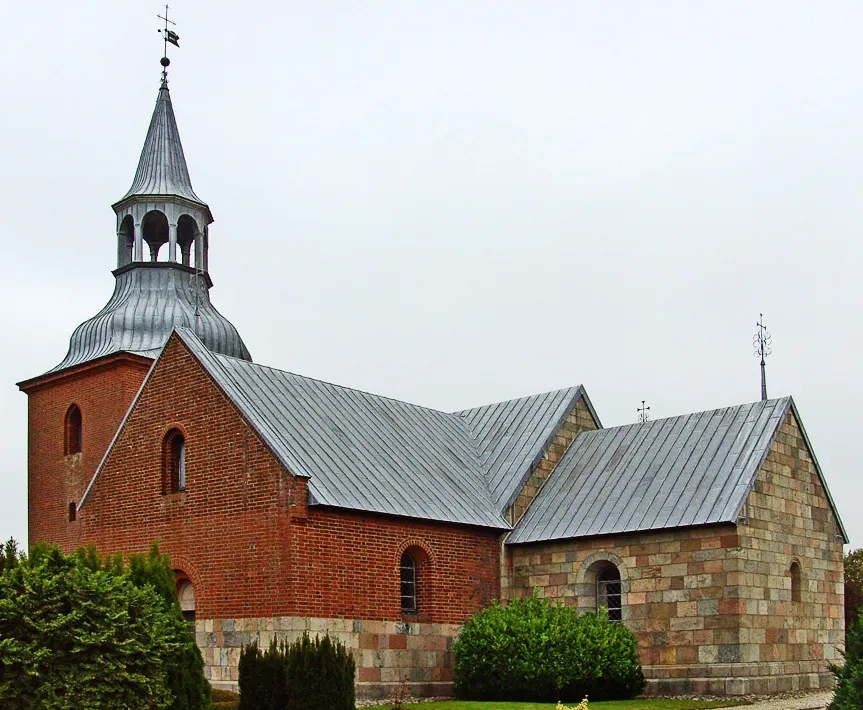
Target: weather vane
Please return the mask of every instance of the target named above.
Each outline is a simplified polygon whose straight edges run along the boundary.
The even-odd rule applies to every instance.
[[[772,337],[763,324],[763,314],[760,313],[756,333],[753,338],[754,356],[760,358],[761,380],[761,400],[767,400],[765,358],[772,353],[771,345],[772,341]]]
[[[170,64],[170,60],[167,55],[167,44],[170,43],[179,48],[179,35],[174,31],[169,28],[169,24],[176,27],[176,23],[168,19],[169,7],[166,3],[165,8],[165,15],[156,15],[159,19],[164,20],[165,24],[164,28],[157,31],[162,34],[164,43],[163,56],[160,61],[163,68],[162,74],[163,82],[167,82],[167,68]]]
[[[642,406],[638,410],[638,419],[639,423],[646,423],[649,419],[649,415],[650,407],[646,405],[645,399],[641,401]]]

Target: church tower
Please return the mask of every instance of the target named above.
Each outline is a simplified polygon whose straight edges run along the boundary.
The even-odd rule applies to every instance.
[[[214,220],[209,207],[193,190],[171,102],[167,73],[163,70],[156,104],[131,188],[113,207],[117,227],[115,289],[104,308],[74,329],[65,359],[46,373],[18,384],[28,396],[28,542],[51,541],[72,550],[78,542],[77,506],[157,354],[176,325],[191,328],[211,351],[250,361],[251,357],[236,328],[213,307],[209,293],[212,286],[208,265],[209,227]]]

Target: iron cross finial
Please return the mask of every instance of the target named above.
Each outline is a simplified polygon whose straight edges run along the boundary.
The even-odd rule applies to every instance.
[[[167,55],[167,44],[170,43],[179,48],[179,35],[174,31],[169,28],[169,24],[176,27],[176,23],[169,19],[169,5],[165,4],[165,16],[157,15],[158,18],[164,21],[165,25],[163,29],[157,30],[163,37],[164,46],[163,51],[163,56],[160,62],[163,68],[162,77],[163,83],[167,83],[167,68],[170,64],[170,60]]]
[[[651,407],[647,406],[645,400],[641,400],[641,407],[637,409],[639,417],[639,423],[644,423],[648,421],[650,408]]]

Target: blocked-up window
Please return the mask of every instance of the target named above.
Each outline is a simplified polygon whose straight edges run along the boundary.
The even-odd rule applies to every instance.
[[[802,582],[801,577],[801,568],[799,563],[795,560],[791,564],[789,572],[791,581],[791,600],[795,602],[801,602],[801,586]]]
[[[81,411],[77,405],[72,404],[67,411],[65,419],[64,436],[64,455],[70,455],[81,453],[83,446],[83,427]]]
[[[606,608],[610,621],[622,621],[622,589],[620,573],[614,565],[608,564],[598,571],[596,577],[596,605],[597,611],[602,607]]]

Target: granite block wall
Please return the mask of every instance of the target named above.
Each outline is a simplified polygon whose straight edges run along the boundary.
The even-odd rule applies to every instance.
[[[769,693],[830,686],[833,682],[826,665],[839,658],[838,648],[844,633],[842,595],[842,545],[830,504],[792,411],[788,414],[755,481],[738,524],[659,531],[508,547],[501,578],[503,599],[527,596],[535,590],[586,611],[595,610],[595,574],[600,565],[613,563],[621,574],[624,623],[635,633],[650,692],[662,694],[706,693],[725,694]],[[791,563],[799,565],[799,601],[793,601]]]

